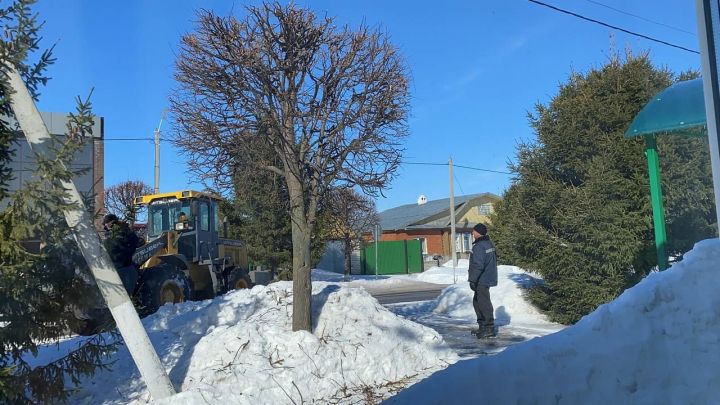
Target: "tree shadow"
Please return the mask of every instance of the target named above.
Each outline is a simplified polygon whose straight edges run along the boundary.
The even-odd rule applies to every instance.
[[[342,288],[337,285],[326,285],[319,291],[313,294],[312,299],[312,327],[313,333],[317,326],[319,317],[322,312],[323,308],[327,302],[329,297],[334,293],[340,290]]]
[[[531,275],[526,273],[524,274],[519,274],[515,273],[508,275],[508,278],[517,284],[520,288],[525,289],[530,289],[538,285],[544,285],[544,281],[538,277],[534,277]]]

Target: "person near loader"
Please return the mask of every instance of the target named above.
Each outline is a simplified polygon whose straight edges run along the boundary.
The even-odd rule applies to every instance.
[[[117,268],[127,266],[132,264],[132,257],[136,250],[140,244],[140,239],[127,223],[119,220],[117,216],[113,214],[107,214],[103,220],[103,226],[106,238],[104,244],[109,254],[111,259]]]

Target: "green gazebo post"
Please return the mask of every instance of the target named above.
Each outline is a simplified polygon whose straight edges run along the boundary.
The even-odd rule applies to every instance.
[[[696,79],[677,83],[663,90],[652,98],[637,115],[625,133],[625,137],[630,138],[643,136],[645,140],[645,151],[648,163],[648,168],[657,260],[659,269],[664,270],[668,267],[666,248],[667,241],[662,194],[659,160],[656,147],[656,137],[660,134],[669,134],[690,137],[704,136],[706,121],[702,79]]]
[[[656,148],[656,135],[645,135],[645,153],[647,158],[653,219],[657,261],[659,269],[664,271],[667,267],[667,260],[666,245],[667,239],[663,203],[661,182],[659,160]]]

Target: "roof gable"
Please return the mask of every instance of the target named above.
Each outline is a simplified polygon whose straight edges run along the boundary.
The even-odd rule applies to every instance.
[[[450,198],[444,199],[429,201],[425,204],[421,205],[413,204],[408,204],[386,210],[379,214],[381,227],[383,231],[410,229],[445,228],[449,223]],[[458,210],[465,204],[472,201],[476,201],[488,199],[498,201],[502,198],[491,193],[480,193],[455,197],[455,209]]]

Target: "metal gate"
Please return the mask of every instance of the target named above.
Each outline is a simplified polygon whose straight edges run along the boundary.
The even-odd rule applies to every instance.
[[[423,271],[423,262],[421,241],[417,240],[404,240],[402,241],[382,241],[378,242],[377,262],[376,263],[375,243],[370,243],[363,248],[361,252],[361,261],[363,274],[370,275],[379,275],[402,274],[419,273]]]

